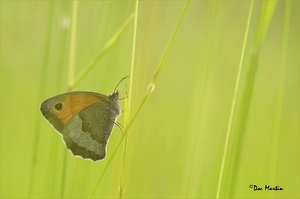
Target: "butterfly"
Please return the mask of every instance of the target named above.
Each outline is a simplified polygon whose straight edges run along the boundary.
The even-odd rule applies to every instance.
[[[65,145],[75,156],[79,156],[85,159],[90,159],[94,161],[103,160],[106,156],[106,147],[110,136],[117,119],[121,112],[119,101],[119,92],[115,90],[111,95],[107,96],[99,93],[82,91],[68,92],[50,98],[41,103],[40,110],[43,115],[58,133],[62,135]],[[124,77],[117,85],[118,86],[123,79],[128,77]]]

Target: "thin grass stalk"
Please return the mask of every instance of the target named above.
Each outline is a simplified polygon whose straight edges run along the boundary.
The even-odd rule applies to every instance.
[[[229,139],[231,136],[232,130],[232,126],[234,113],[236,110],[236,103],[237,95],[240,85],[240,78],[243,64],[246,46],[248,38],[249,29],[253,10],[254,1],[251,1],[251,2],[248,15],[247,23],[245,31],[245,35],[241,52],[241,55],[239,63],[236,81],[234,92],[229,119],[226,135],[225,143],[224,147],[222,160],[219,177],[217,190],[216,197],[216,198],[220,198],[220,192],[222,185],[224,175],[223,174],[228,155]]]
[[[58,152],[65,152],[63,151],[58,151],[59,146],[58,148],[57,146],[59,141],[56,136],[51,136],[51,149],[49,155],[47,167],[46,171],[47,170],[50,174],[53,173],[61,173],[61,167],[57,168],[57,165],[61,165],[61,161],[57,159],[57,156]],[[65,59],[67,45],[66,44],[68,31],[64,30],[63,34],[59,36],[64,40],[60,40],[59,44],[58,51],[59,56],[57,60],[57,63],[63,63]],[[61,185],[58,190],[54,179],[59,178],[60,178],[60,175],[56,175],[53,180],[52,180],[48,182],[52,184],[46,186],[48,192],[45,194],[51,198],[57,197],[57,194],[60,193]],[[60,67],[58,64],[58,69],[57,74],[60,74],[56,80],[55,90],[60,90],[61,88],[62,82],[64,78],[65,80],[65,74],[64,67]],[[55,1],[55,9],[54,16],[59,15],[58,11],[59,3]],[[70,5],[72,4],[67,4]],[[59,182],[62,183],[64,182]]]
[[[291,1],[289,0],[285,2],[285,7],[284,24],[282,39],[281,43],[282,47],[281,62],[279,70],[280,77],[279,81],[278,90],[278,94],[276,108],[274,126],[274,132],[272,140],[271,164],[272,166],[270,170],[270,171],[271,181],[270,179],[271,184],[276,184],[276,179],[275,179],[277,166],[278,149],[280,133],[281,120],[282,116],[282,108],[284,92],[285,78],[286,74],[287,60],[288,40],[289,30],[290,26],[289,26],[291,14]],[[274,193],[275,192],[268,192],[270,193],[270,197],[273,197]]]
[[[49,10],[47,32],[45,47],[44,52],[44,56],[42,65],[42,69],[40,75],[40,81],[41,83],[39,87],[40,88],[38,93],[39,93],[38,99],[42,99],[45,94],[46,89],[47,70],[49,66],[51,42],[52,36],[52,27],[54,16],[53,18],[54,12],[54,2],[51,1],[49,6]],[[40,142],[40,134],[41,124],[42,123],[38,122],[38,118],[36,118],[34,132],[33,138],[34,136],[33,146],[32,157],[30,162],[29,173],[30,171],[28,186],[27,197],[30,198],[32,197],[33,183],[35,176],[36,167],[37,159],[37,154],[38,150],[37,149]]]
[[[123,198],[124,194],[124,190],[125,186],[124,182],[125,176],[126,159],[127,143],[128,136],[125,136],[125,139],[123,149],[122,159],[121,174],[120,180],[119,193],[119,197],[120,199]]]
[[[157,69],[151,82],[148,87],[147,91],[143,99],[135,113],[133,117],[128,124],[121,138],[109,159],[108,160],[98,180],[95,185],[95,186],[89,196],[89,198],[92,198],[94,194],[102,180],[104,176],[116,153],[120,147],[125,138],[127,133],[134,121],[138,115],[146,100],[149,94],[153,91],[155,83],[163,66],[163,64],[169,51],[178,30],[186,13],[189,6],[191,0],[187,0],[187,1],[183,9],[175,27],[173,31],[169,41],[167,45],[160,61],[158,65]]]
[[[123,198],[124,194],[125,186],[124,182],[125,176],[126,159],[127,143],[128,136],[125,136],[125,141],[123,150],[122,167],[121,172],[121,176],[119,190],[119,198]],[[129,111],[128,106],[129,104],[127,95],[126,93],[125,104],[125,111]],[[126,130],[126,124],[128,124],[128,117],[126,116],[124,116],[125,128]]]
[[[68,71],[68,85],[73,85],[74,83],[75,65],[76,47],[76,37],[77,31],[76,33],[77,28],[77,24],[78,8],[78,1],[74,0],[76,1],[73,1],[72,17],[71,20],[71,27],[70,46],[69,60]],[[72,90],[74,88],[72,87],[68,87],[68,90]]]
[[[137,30],[138,9],[139,3],[138,5],[139,1],[137,0],[136,1],[135,7],[134,28],[133,33],[133,37],[131,64],[130,81],[129,90],[129,94],[126,99],[125,101],[126,107],[126,113],[125,111],[126,116],[124,118],[125,129],[127,129],[128,123],[130,116],[131,98],[132,94],[133,78],[134,69],[135,63],[136,46]],[[123,151],[122,165],[121,174],[120,184],[119,193],[119,197],[120,199],[123,198],[124,194],[124,190],[125,186],[124,182],[125,176],[126,160],[127,142],[128,138],[128,134],[126,132],[125,137],[125,141]]]
[[[268,28],[274,12],[276,6],[276,2],[270,1],[263,1],[260,11],[260,15],[257,28],[254,42],[253,49],[251,53],[249,62],[246,68],[245,77],[245,84],[241,91],[241,98],[240,103],[237,109],[237,117],[235,125],[233,129],[233,136],[232,153],[231,160],[228,167],[229,169],[229,176],[228,183],[229,187],[228,190],[228,194],[225,194],[224,197],[233,198],[239,169],[241,153],[243,146],[245,131],[247,125],[247,121],[249,113],[249,109],[252,98],[253,91],[259,59],[261,47],[265,38]]]
[[[134,71],[135,63],[135,56],[136,44],[137,32],[137,28],[138,10],[139,2],[140,1],[136,0],[135,8],[134,17],[134,22],[133,37],[131,61],[130,78],[129,88],[128,103],[128,112],[127,116],[128,120],[127,120],[128,122],[130,117],[131,103],[132,90],[133,84]],[[124,123],[127,124],[129,123]]]
[[[72,85],[74,81],[75,71],[75,66],[76,48],[76,44],[77,27],[78,7],[78,0],[77,2],[76,0],[72,2],[72,12],[71,23],[70,42],[70,51],[69,56],[68,75],[68,85]],[[64,198],[65,193],[65,189],[67,161],[66,158],[67,160],[66,149],[63,153],[62,175],[60,195],[61,198]],[[73,89],[68,87],[69,91]]]

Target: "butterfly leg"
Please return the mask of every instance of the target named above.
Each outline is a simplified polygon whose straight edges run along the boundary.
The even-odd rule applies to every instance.
[[[118,122],[113,123],[117,126],[118,126],[118,127],[121,131],[123,135],[123,129],[124,129],[123,125],[122,125]]]

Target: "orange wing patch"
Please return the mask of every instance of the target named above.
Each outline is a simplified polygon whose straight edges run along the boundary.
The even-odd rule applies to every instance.
[[[102,101],[106,101],[105,97],[88,94],[74,94],[72,95],[68,95],[65,99],[63,103],[63,109],[57,116],[57,118],[63,122],[65,124],[76,114],[82,110],[94,104]]]

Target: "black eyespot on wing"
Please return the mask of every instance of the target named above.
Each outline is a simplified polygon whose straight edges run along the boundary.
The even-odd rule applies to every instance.
[[[55,109],[59,111],[62,109],[63,105],[62,103],[58,103],[56,104],[55,105]]]

